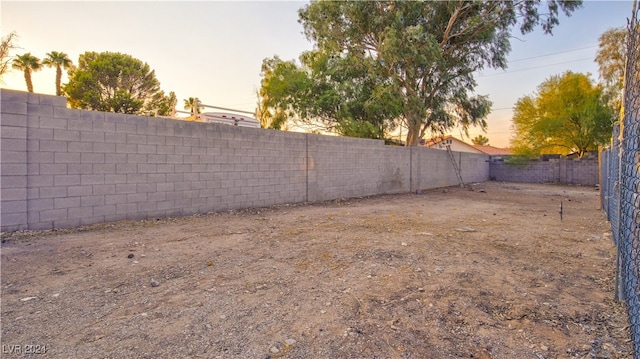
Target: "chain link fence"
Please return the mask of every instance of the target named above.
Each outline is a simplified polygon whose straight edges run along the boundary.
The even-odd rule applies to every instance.
[[[634,4],[632,18],[628,23],[627,54],[624,97],[624,116],[622,122],[615,125],[610,148],[601,153],[601,184],[603,207],[612,228],[613,240],[618,252],[617,259],[616,298],[625,301],[627,305],[631,335],[634,349],[634,359],[640,359],[640,62],[638,48],[640,44],[640,23],[636,4]]]

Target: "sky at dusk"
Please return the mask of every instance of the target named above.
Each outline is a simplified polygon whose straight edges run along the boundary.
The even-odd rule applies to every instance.
[[[302,52],[313,48],[313,44],[304,37],[302,25],[298,21],[298,10],[307,4],[301,1],[225,1],[176,2],[154,1],[127,2],[119,1],[97,2],[36,2],[3,0],[0,4],[0,30],[2,37],[13,30],[19,35],[17,55],[28,52],[42,59],[50,51],[63,51],[76,63],[79,55],[86,51],[126,53],[149,64],[165,92],[174,91],[179,99],[177,110],[182,110],[183,99],[196,96],[205,104],[247,111],[255,111],[262,59],[276,55],[285,60],[297,59]],[[508,147],[511,134],[511,110],[518,98],[534,93],[538,85],[550,76],[569,71],[591,73],[594,80],[598,80],[598,68],[594,61],[599,37],[607,29],[625,26],[632,9],[632,1],[585,1],[583,6],[570,17],[561,16],[559,26],[554,29],[553,36],[543,34],[540,29],[526,35],[514,31],[508,70],[489,69],[477,74],[477,94],[488,95],[493,104],[493,110],[487,119],[488,129],[485,134],[493,146]],[[35,93],[55,94],[55,69],[46,68],[33,74]],[[15,70],[4,76],[3,88],[27,91],[22,73]],[[477,129],[471,129],[470,137],[483,133]],[[451,134],[460,138],[460,131],[454,130]]]

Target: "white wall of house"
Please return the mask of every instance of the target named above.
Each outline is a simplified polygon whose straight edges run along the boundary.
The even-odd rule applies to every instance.
[[[450,145],[452,151],[462,152],[475,153],[482,154],[483,152],[464,142],[453,137],[447,137],[438,143],[427,147],[431,148],[436,149],[446,150],[446,144]]]

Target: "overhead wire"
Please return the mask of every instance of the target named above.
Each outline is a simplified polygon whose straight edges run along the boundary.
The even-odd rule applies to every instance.
[[[516,72],[520,72],[529,70],[553,66],[570,63],[584,61],[589,60],[593,60],[593,58],[589,57],[591,58],[586,58],[580,59],[561,62],[550,64],[543,65],[532,67],[507,71],[500,73],[494,73],[486,75],[481,75],[478,77],[482,78],[491,77],[495,76],[508,74]]]
[[[553,56],[559,54],[560,54],[582,50],[599,47],[597,45],[594,45],[590,46],[579,48],[568,50],[551,53],[547,54],[534,56],[520,59],[512,60],[508,62],[511,63],[523,61],[544,57]]]
[[[483,78],[486,77],[490,77],[512,73],[525,71],[533,69],[541,68],[576,62],[584,61],[594,59],[591,57],[585,58],[554,63],[513,70],[496,73],[486,74],[487,75],[479,74],[479,77]],[[553,56],[561,54],[589,49],[599,47],[596,45],[591,45],[589,46],[561,51],[540,55],[533,56],[514,60],[510,60],[509,63],[519,62],[545,57]]]
[[[590,58],[585,58],[574,60],[566,61],[555,63],[536,66],[521,69],[517,69],[500,73],[496,73],[485,75],[479,75],[479,78],[491,77],[495,76],[502,75],[534,69],[555,66],[570,63],[583,61],[590,60],[594,60],[591,56]],[[551,53],[523,58],[510,61],[508,62],[511,63],[520,62],[535,59],[557,55],[561,54],[589,49],[597,47],[596,45],[589,46],[573,49]],[[485,133],[488,135],[511,134],[511,131],[501,131],[497,132],[489,131]],[[513,107],[501,107],[499,108],[492,108],[491,111],[513,110]]]

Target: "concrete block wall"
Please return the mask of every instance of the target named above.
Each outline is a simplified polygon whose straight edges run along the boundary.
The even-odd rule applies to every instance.
[[[465,183],[476,183],[485,181],[489,178],[490,168],[489,169],[490,161],[490,156],[482,154],[469,154],[466,156],[463,155],[459,161],[461,170],[461,174]]]
[[[308,135],[309,153],[309,201],[320,201],[346,197],[355,197],[386,193],[409,192],[409,149],[385,146],[383,141],[352,138],[339,138],[332,136]]]
[[[508,157],[504,158],[492,158],[490,166],[490,178],[499,181],[534,183],[553,183],[583,185],[594,185],[599,183],[598,168],[598,160],[596,156],[588,156],[581,159],[563,157],[546,160],[533,160],[523,164],[508,164]]]
[[[561,158],[559,162],[559,182],[561,183],[583,185],[594,185],[599,183],[599,168],[597,156],[588,156],[581,159],[569,158]]]
[[[554,183],[558,181],[558,166],[552,162],[546,161],[531,161],[525,164],[508,164],[508,158],[506,163],[502,158],[499,159],[492,159],[490,165],[490,178],[499,181],[533,183]]]
[[[448,153],[442,150],[426,148],[413,148],[413,154],[412,158],[413,166],[413,180],[412,191],[458,185],[459,181]],[[455,160],[459,167],[462,178],[465,184],[486,181],[489,177],[489,156],[487,155],[462,152],[452,152]]]
[[[54,146],[53,141],[56,119],[66,113],[66,99],[57,97],[2,90],[0,97],[1,101],[0,106],[0,176],[0,208],[2,228],[19,229],[27,229],[29,220],[28,214],[30,207],[43,206],[42,202],[29,204],[28,199],[33,193],[33,185],[41,185],[49,189],[45,194],[54,192],[53,177],[37,177],[33,178],[29,176],[38,166],[29,165],[31,160],[46,160],[53,163],[54,159],[53,155],[49,153],[43,154],[37,153],[40,145],[29,138],[36,138],[51,139],[48,143],[43,144],[43,148],[48,149]],[[41,117],[44,125],[42,130],[30,131],[29,126],[39,121]],[[50,198],[51,206],[45,207],[47,211],[44,215],[53,215],[53,199]],[[57,132],[58,137],[65,135]]]
[[[158,118],[68,109],[65,98],[1,89],[0,94],[0,223],[2,231],[60,228],[120,220],[186,215],[231,209],[389,193],[397,193],[458,184],[455,174],[445,151],[386,146],[381,141],[243,128],[219,124],[205,124]],[[488,164],[482,155],[457,154],[465,181],[480,181],[488,179]]]
[[[215,124],[203,124],[165,119],[67,109],[65,98],[1,90],[2,163],[0,185],[2,189],[0,211],[3,230],[62,228],[109,221],[183,215],[238,208],[269,206],[278,203],[306,201],[306,136],[302,134],[247,129]]]

